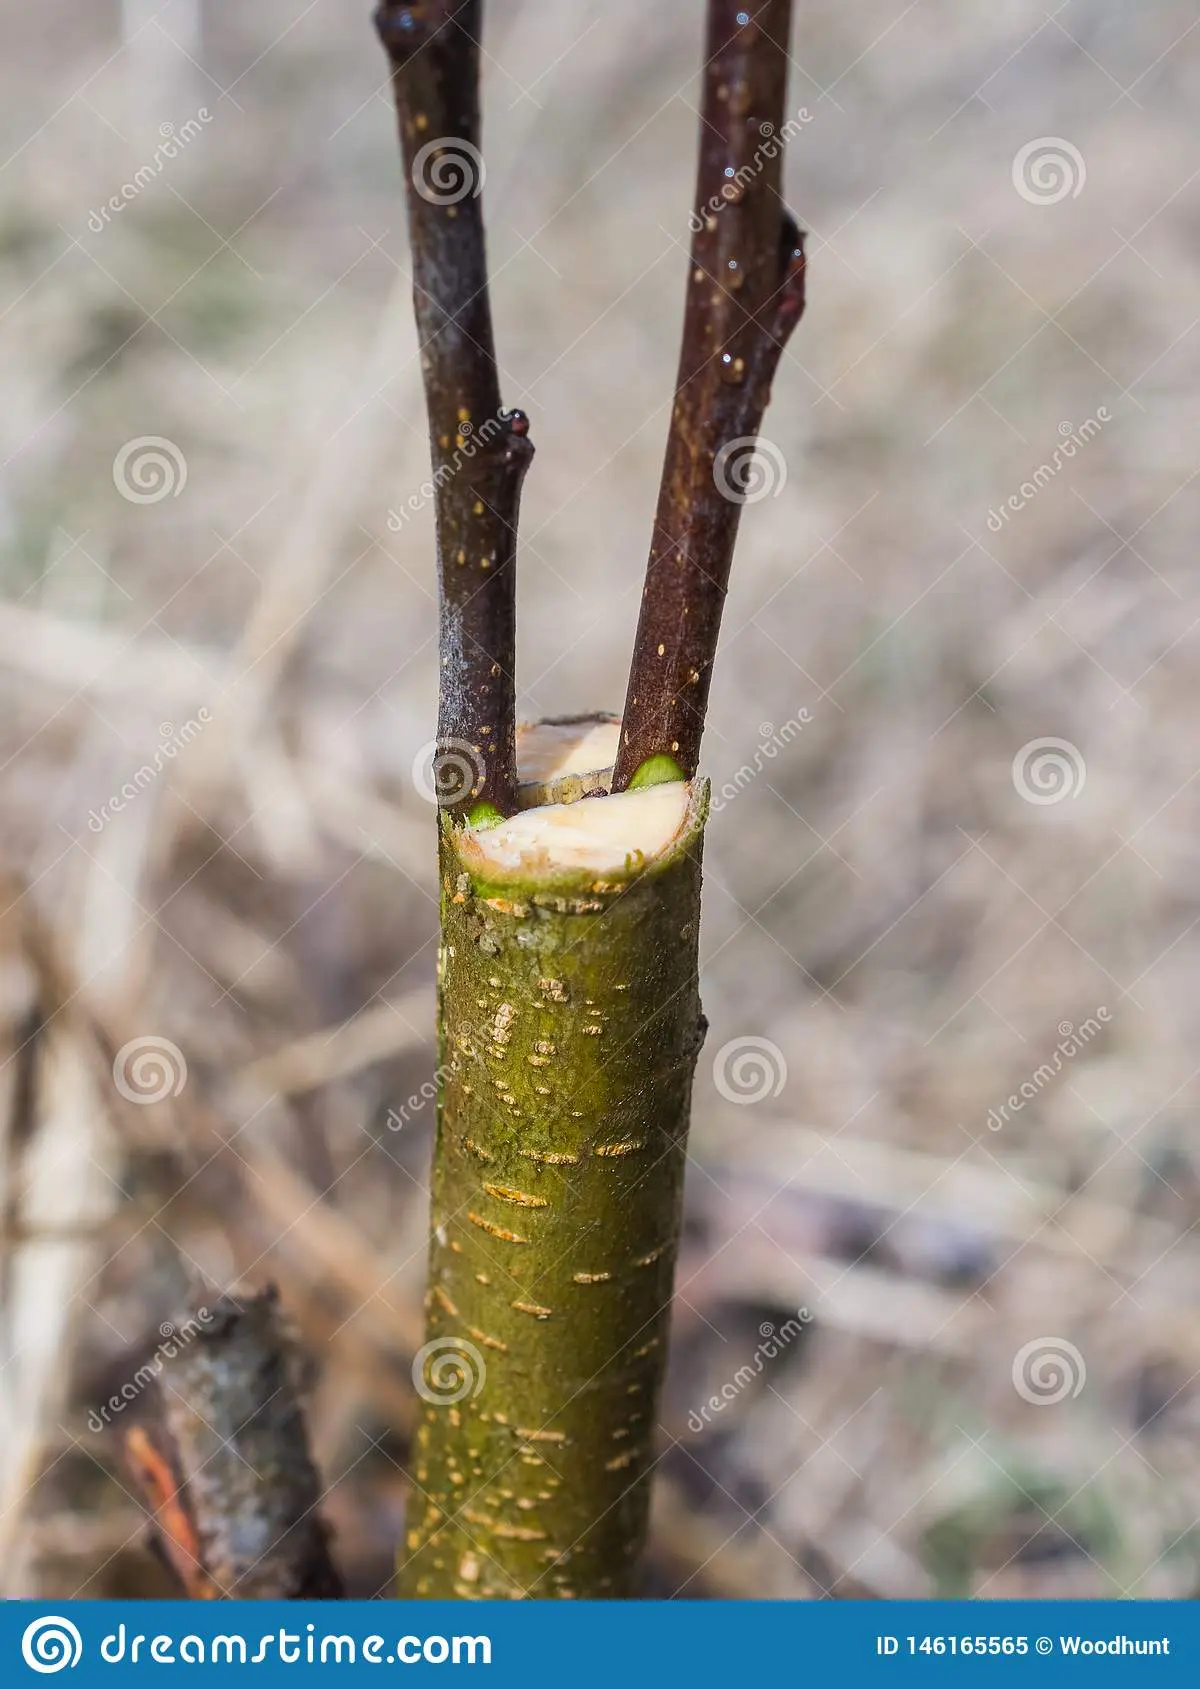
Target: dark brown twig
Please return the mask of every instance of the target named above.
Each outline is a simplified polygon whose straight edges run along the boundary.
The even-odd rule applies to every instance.
[[[328,1533],[318,1513],[320,1489],[296,1388],[296,1364],[272,1288],[254,1297],[198,1299],[170,1329],[170,1337],[134,1375],[134,1388],[140,1387],[136,1421],[127,1428],[122,1442],[130,1471],[153,1516],[159,1548],[189,1596],[196,1599],[339,1598],[345,1591],[329,1552]]]
[[[505,815],[515,810],[515,543],[521,483],[533,453],[524,413],[501,411],[489,300],[481,195],[485,173],[481,155],[478,71],[482,0],[383,0],[375,21],[391,63],[406,176],[416,319],[422,355],[436,501],[440,599],[440,695],[436,778],[442,806],[465,815],[485,804]]]
[[[696,770],[725,593],[755,442],[781,352],[804,307],[803,238],[780,200],[782,137],[791,0],[710,0],[696,198],[681,356],[613,787],[622,791],[650,758],[670,759],[652,768],[692,776]]]

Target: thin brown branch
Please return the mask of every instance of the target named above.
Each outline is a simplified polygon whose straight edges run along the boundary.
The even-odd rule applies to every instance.
[[[464,815],[485,804],[507,815],[515,808],[515,547],[521,482],[534,452],[523,412],[502,412],[491,321],[481,196],[485,173],[480,147],[479,58],[482,0],[385,0],[376,13],[377,28],[390,60],[406,176],[416,322],[421,345],[436,503],[440,606],[440,705],[435,775],[441,805]]]
[[[164,1329],[164,1340],[133,1376],[137,1419],[124,1430],[123,1445],[130,1472],[153,1517],[157,1546],[190,1597],[198,1599],[338,1598],[345,1594],[318,1509],[321,1491],[297,1394],[295,1360],[271,1287],[258,1296],[199,1298],[177,1322]],[[125,1389],[106,1405],[105,1412],[120,1412],[126,1404]]]
[[[721,617],[742,505],[752,477],[764,467],[754,463],[755,444],[779,356],[804,307],[804,261],[801,235],[780,197],[791,0],[710,0],[695,209],[681,356],[613,787],[622,790],[651,758],[666,758],[689,778],[696,771]]]

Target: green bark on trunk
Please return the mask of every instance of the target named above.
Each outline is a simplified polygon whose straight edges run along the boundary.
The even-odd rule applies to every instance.
[[[441,846],[440,1103],[434,1166],[427,1337],[417,1386],[425,1401],[416,1443],[400,1594],[411,1597],[510,1598],[618,1597],[628,1595],[645,1534],[679,1230],[692,1075],[703,1034],[697,977],[702,838],[708,793],[698,786],[679,838],[659,859],[632,862],[602,882],[578,873],[499,874],[483,866],[466,835],[444,816]]]

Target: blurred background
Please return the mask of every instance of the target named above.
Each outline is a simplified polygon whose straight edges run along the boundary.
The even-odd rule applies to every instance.
[[[718,800],[708,839],[702,987],[710,1028],[697,1079],[687,1212],[647,1588],[680,1596],[1200,1595],[1200,1219],[1196,583],[1200,57],[1186,2],[805,0],[796,7],[786,191],[809,236],[809,310],[782,361],[734,570],[705,749]],[[168,1593],[101,1405],[157,1342],[194,1284],[277,1281],[311,1365],[310,1426],[353,1592],[381,1591],[401,1528],[423,1278],[433,1059],[434,817],[425,770],[435,719],[433,532],[394,113],[366,6],[344,0],[104,0],[83,9],[53,0],[9,19],[0,181],[3,877],[0,929],[0,1566],[9,1596]],[[520,562],[521,715],[621,707],[668,416],[686,273],[703,9],[698,0],[504,0],[489,7],[485,67],[486,202],[503,396],[529,410],[538,457],[525,485]]]

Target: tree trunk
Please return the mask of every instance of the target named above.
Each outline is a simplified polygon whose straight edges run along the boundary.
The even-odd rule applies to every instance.
[[[488,857],[488,833],[463,830],[442,816],[439,1121],[435,1154],[427,1338],[416,1383],[426,1402],[416,1445],[401,1594],[425,1598],[618,1597],[627,1595],[644,1540],[678,1238],[692,1076],[703,1033],[696,974],[705,791],[678,789],[683,824],[663,852],[648,859],[633,850],[617,872],[555,867],[552,854],[508,868]],[[583,799],[589,805],[627,804],[648,794]],[[569,775],[548,796],[572,795]]]

